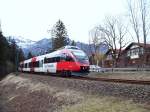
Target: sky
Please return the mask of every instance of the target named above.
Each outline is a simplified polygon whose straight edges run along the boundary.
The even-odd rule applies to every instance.
[[[20,36],[28,39],[35,40],[39,40],[43,38],[49,38],[52,36],[48,32],[54,25],[59,19],[63,21],[67,30],[70,39],[77,41],[85,42],[87,43],[89,39],[89,31],[97,25],[102,23],[105,17],[111,15],[119,15],[125,12],[125,0],[0,0],[0,14],[1,28],[4,36]]]

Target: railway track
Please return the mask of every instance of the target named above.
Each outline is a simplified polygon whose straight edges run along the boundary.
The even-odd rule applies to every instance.
[[[81,76],[73,76],[69,78],[73,79],[86,80],[94,81],[98,81],[111,82],[120,83],[133,84],[146,85],[150,85],[150,81],[142,80],[135,80],[121,79],[107,78],[101,78],[87,77],[83,76],[85,77]]]
[[[98,77],[100,78],[93,77],[81,76],[77,76],[65,77],[59,76],[56,74],[51,75],[53,74],[50,75],[53,77],[63,78],[72,79],[84,80],[91,81],[96,81],[111,82],[118,83],[131,84],[146,85],[150,85],[150,81],[148,80],[132,80],[126,79],[112,78],[102,78]]]

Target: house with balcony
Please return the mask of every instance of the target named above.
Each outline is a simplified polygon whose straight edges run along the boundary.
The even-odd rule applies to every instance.
[[[132,42],[134,43],[129,44],[125,49],[122,56],[122,59],[124,59],[124,66],[127,67],[131,67],[129,66],[134,67],[139,67],[146,66],[150,66],[150,44],[143,45],[145,44],[143,43],[138,43]]]
[[[146,67],[150,67],[150,44],[143,45],[145,44],[141,43],[137,43],[133,42],[127,46],[122,52],[121,50],[121,54],[117,62],[117,66],[118,65],[117,67],[139,67],[145,66]],[[113,65],[114,60],[113,59],[111,53],[113,51],[109,50],[108,50],[105,55],[104,66],[105,67],[112,67]],[[118,52],[117,50],[116,52]]]

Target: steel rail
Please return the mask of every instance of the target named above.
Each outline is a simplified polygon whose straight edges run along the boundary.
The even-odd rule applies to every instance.
[[[110,78],[99,78],[91,77],[87,77],[83,76],[85,77],[79,76],[73,76],[69,78],[73,79],[77,79],[84,80],[97,81],[111,82],[120,83],[133,84],[147,85],[150,85],[150,81],[142,80],[134,80],[124,79],[120,79],[116,78],[118,79]]]

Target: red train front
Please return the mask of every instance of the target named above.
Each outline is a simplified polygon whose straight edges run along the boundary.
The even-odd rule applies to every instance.
[[[79,49],[75,48],[69,48],[71,49],[66,48],[68,49],[63,49],[61,52],[62,58],[63,56],[65,60],[63,62],[63,60],[57,63],[57,68],[58,72],[61,71],[62,73],[62,70],[68,71],[69,72],[67,73],[72,72],[72,75],[87,75],[88,72],[89,74],[89,61],[88,57],[83,51],[78,48]]]

